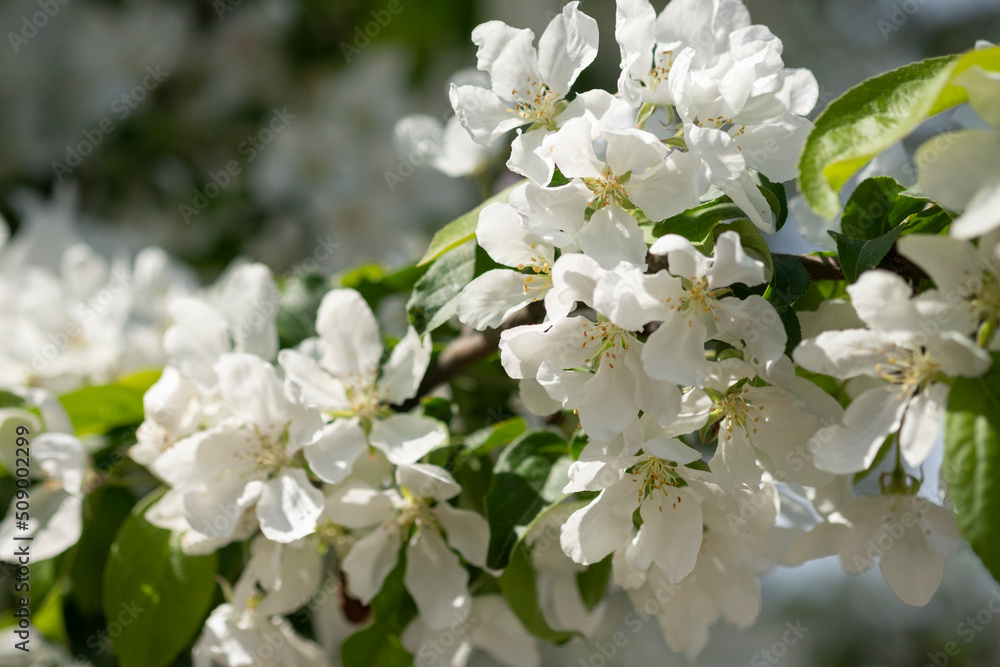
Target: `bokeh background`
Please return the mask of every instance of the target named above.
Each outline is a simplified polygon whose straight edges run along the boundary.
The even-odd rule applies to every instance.
[[[319,269],[332,274],[366,262],[400,267],[420,256],[434,230],[481,201],[484,184],[473,179],[456,180],[403,159],[394,142],[394,123],[406,114],[425,113],[444,120],[450,114],[445,87],[453,72],[476,64],[470,31],[483,20],[498,19],[540,32],[563,3],[559,0],[396,0],[403,9],[381,25],[388,0],[2,0],[0,7],[0,211],[11,228],[69,229],[109,257],[156,244],[193,266],[204,281],[214,278],[234,257],[253,257],[284,273],[320,247],[335,249]],[[764,577],[764,610],[756,627],[744,633],[716,627],[700,665],[919,666],[1000,665],[1000,617],[1000,589],[966,549],[952,557],[942,590],[926,609],[910,609],[893,597],[876,572],[850,580],[829,560]],[[976,39],[1000,39],[999,0],[747,0],[753,17],[783,39],[786,65],[812,68],[821,86],[821,106],[866,77],[918,59],[970,49]],[[610,599],[600,636],[546,652],[545,665],[684,665],[666,651],[655,622],[625,626],[628,602],[621,596]],[[577,85],[613,90],[618,68],[613,0],[583,0],[580,7],[601,23],[602,52]],[[795,643],[763,654],[781,643],[789,624],[806,629]],[[608,638],[621,629],[629,640],[608,658]],[[51,14],[40,28],[32,22],[43,4]],[[487,178],[496,186],[512,178],[498,170]],[[948,641],[958,646],[957,656],[944,653]],[[361,32],[375,20],[374,38]]]

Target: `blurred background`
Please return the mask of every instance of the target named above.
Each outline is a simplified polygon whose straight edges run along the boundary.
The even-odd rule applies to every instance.
[[[212,280],[234,257],[252,256],[281,274],[324,247],[318,270],[332,274],[366,261],[400,267],[420,256],[434,230],[480,202],[484,191],[514,178],[498,170],[481,179],[452,179],[398,154],[393,125],[406,114],[423,113],[445,121],[450,114],[445,86],[454,71],[476,65],[469,33],[481,21],[496,19],[540,32],[564,3],[555,0],[4,0],[0,8],[5,43],[0,48],[0,211],[14,231],[34,223],[70,229],[107,256],[157,245],[196,268],[202,280]],[[963,550],[950,561],[944,587],[928,608],[911,610],[893,597],[876,572],[851,581],[829,560],[765,577],[762,620],[752,630],[740,633],[717,627],[701,665],[1000,665],[1000,621],[989,608],[1000,609],[1000,591],[971,554]],[[812,68],[821,86],[820,108],[863,78],[915,60],[970,49],[976,40],[1000,38],[1000,3],[996,0],[748,0],[752,16],[784,40],[786,66]],[[635,631],[622,623],[629,608],[624,596],[611,599],[600,637],[550,651],[546,665],[685,664],[667,654],[654,621]],[[613,0],[583,0],[580,7],[601,23],[602,52],[576,85],[613,90],[618,72]],[[629,642],[609,657],[600,647],[616,630],[626,630]],[[795,643],[776,649],[790,623],[806,629]],[[967,616],[977,617],[980,629],[968,634]],[[948,641],[959,648],[955,656],[944,653]],[[386,12],[392,1],[402,10]]]

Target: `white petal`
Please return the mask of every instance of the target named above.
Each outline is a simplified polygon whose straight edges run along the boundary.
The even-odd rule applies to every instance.
[[[441,422],[430,418],[411,414],[399,413],[373,423],[369,438],[370,444],[382,450],[390,462],[396,464],[415,463],[432,450],[447,443],[448,439],[447,430]]]
[[[314,440],[303,448],[303,453],[313,473],[325,482],[338,483],[350,475],[354,461],[367,450],[367,439],[357,417],[347,419],[338,419],[322,428]]]
[[[345,575],[350,593],[364,604],[369,604],[381,589],[385,579],[396,566],[402,539],[399,528],[390,523],[377,527],[373,532],[356,542],[342,562],[341,567]]]
[[[377,368],[383,349],[378,324],[369,306],[356,291],[349,289],[336,289],[330,291],[324,296],[318,309],[316,330],[327,346],[321,365],[339,378],[343,378],[371,373]]]
[[[265,484],[257,504],[257,514],[264,536],[273,541],[285,543],[292,542],[315,532],[317,520],[324,510],[324,495],[310,483],[305,471],[300,469],[283,470],[278,476]]]
[[[640,505],[640,514],[643,519],[642,531],[645,535],[645,543],[658,567],[671,582],[677,583],[694,569],[701,546],[703,530],[701,508],[696,497],[685,489],[665,489],[664,492],[655,492]]]
[[[598,49],[598,26],[595,20],[579,11],[575,1],[564,6],[562,13],[553,18],[539,40],[538,54],[540,74],[550,89],[562,96],[566,95],[582,70],[588,66],[596,57]]]
[[[678,314],[668,318],[649,336],[642,352],[643,367],[651,378],[674,383],[681,386],[702,386],[708,376],[709,368],[704,345],[707,338],[707,330],[698,318]]]
[[[815,464],[820,469],[839,474],[855,473],[868,468],[871,464],[888,434],[898,429],[907,401],[899,396],[888,386],[880,386],[869,390],[854,399],[846,410],[843,424],[822,428],[811,440],[809,446],[815,453]]]
[[[383,367],[382,375],[378,382],[379,395],[392,404],[400,404],[415,395],[431,358],[432,344],[430,336],[421,337],[411,325],[406,333],[393,350],[388,361]]]
[[[337,525],[352,529],[366,528],[389,521],[396,512],[391,498],[384,492],[374,489],[359,481],[351,481],[339,487],[326,497],[325,508],[322,517],[331,521]]]
[[[481,331],[490,328],[497,328],[509,317],[529,303],[538,298],[544,296],[541,292],[525,292],[531,286],[526,282],[529,277],[517,271],[502,269],[493,269],[477,277],[463,289],[456,302],[456,314],[461,322]]]
[[[766,282],[764,263],[752,257],[744,250],[738,233],[730,230],[722,233],[716,240],[715,252],[711,266],[707,273],[709,280],[709,288],[714,289],[739,283],[749,286],[754,286]]]
[[[67,493],[63,490],[47,491],[41,484],[30,488],[31,500],[30,516],[27,530],[16,529],[17,508],[12,503],[6,517],[0,525],[0,545],[2,545],[2,560],[11,563],[18,563],[18,558],[15,554],[20,546],[30,545],[30,556],[33,561],[46,560],[60,554],[78,542],[81,536],[83,527],[82,512],[82,497]],[[14,537],[33,537],[32,541],[16,541]]]
[[[471,604],[471,597],[468,590],[468,573],[461,565],[459,558],[447,546],[442,538],[431,530],[419,529],[411,538],[408,546],[404,582],[415,602],[422,618],[429,627],[440,630],[456,622],[460,623],[467,617]]]
[[[484,568],[489,544],[489,526],[487,520],[477,512],[456,508],[446,502],[441,501],[435,506],[433,511],[439,523],[445,532],[449,545],[457,551],[470,563]]]
[[[274,367],[259,357],[249,354],[238,353],[223,355],[215,365],[219,380],[221,397],[243,416],[248,423],[260,425],[263,429],[282,431],[290,416],[291,406],[285,391],[285,386],[278,377]]]
[[[554,161],[541,150],[546,132],[539,130],[525,132],[520,129],[511,144],[511,154],[506,164],[509,170],[525,177],[538,184],[547,184],[551,182],[555,166]]]
[[[396,471],[396,481],[402,487],[406,487],[415,497],[433,499],[443,502],[455,496],[461,491],[461,487],[447,470],[438,466],[427,464],[400,464]]]
[[[458,120],[477,144],[488,146],[505,133],[525,123],[520,117],[514,115],[509,111],[510,106],[491,91],[479,86],[469,85],[458,86],[453,83],[450,89],[450,100]]]
[[[348,409],[350,405],[343,383],[321,368],[317,360],[312,357],[297,350],[286,349],[279,352],[278,359],[288,378],[298,386],[303,400],[324,410],[331,411],[339,411]]]
[[[949,385],[942,383],[933,383],[910,402],[903,420],[899,437],[902,456],[909,467],[917,468],[924,462],[941,434],[945,410],[949,393]]]
[[[499,21],[488,21],[476,27],[472,34],[472,41],[479,47],[477,51],[478,69],[490,73],[493,92],[502,99],[511,99],[515,90],[525,91],[527,80],[539,82],[541,78],[537,68],[538,56],[533,44],[534,35],[531,30],[514,28]]]
[[[624,261],[639,266],[644,266],[647,249],[642,232],[635,218],[616,206],[610,205],[596,211],[579,233],[580,248],[584,253],[593,258],[604,268],[609,269]]]
[[[597,158],[593,148],[594,128],[590,120],[583,118],[575,118],[567,121],[560,130],[547,136],[543,143],[543,150],[548,150],[562,173],[568,178],[600,178],[604,164]]]
[[[639,506],[637,491],[627,479],[604,490],[587,506],[573,513],[561,529],[560,543],[565,553],[575,562],[587,565],[598,562],[623,545],[629,540],[633,526],[631,518],[634,511]]]
[[[704,162],[692,153],[681,153],[675,150],[663,161],[651,169],[632,175],[626,187],[628,198],[641,209],[650,220],[659,221],[671,217],[700,204],[699,197],[707,188],[708,171]]]

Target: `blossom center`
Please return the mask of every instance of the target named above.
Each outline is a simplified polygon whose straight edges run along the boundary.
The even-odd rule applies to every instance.
[[[529,264],[519,264],[517,268],[522,272],[528,269],[533,272],[524,274],[524,294],[529,296],[532,292],[536,293],[532,300],[534,303],[545,294],[553,285],[551,273],[551,267],[546,259],[532,255],[529,259]],[[531,245],[532,250],[537,249],[533,241]]]
[[[674,54],[672,50],[662,50],[654,54],[654,62],[648,73],[648,77],[642,82],[650,91],[655,92],[658,88],[660,84],[667,81],[674,61]]]
[[[543,81],[537,81],[528,76],[524,90],[514,89],[511,93],[511,98],[515,103],[514,108],[509,110],[520,116],[523,120],[541,123],[554,128],[554,108],[561,96],[554,91]]]
[[[589,347],[593,348],[591,356],[584,360],[596,370],[602,362],[607,363],[610,368],[614,369],[614,364],[618,362],[618,356],[624,354],[629,348],[631,333],[608,321],[600,321],[596,323],[588,323],[584,325],[583,330],[584,339],[582,347]]]
[[[893,387],[897,387],[901,396],[911,396],[937,378],[941,365],[935,362],[926,350],[919,349],[900,348],[896,354],[887,356],[885,362],[876,363],[876,371],[878,375],[890,383],[890,391]]]
[[[681,501],[680,495],[675,495],[672,500],[669,489],[681,486],[683,482],[680,476],[676,473],[677,463],[650,456],[645,460],[633,467],[632,478],[633,483],[639,484],[637,491],[640,503],[655,491],[662,491],[675,508]],[[662,504],[659,510],[662,511]]]
[[[731,441],[733,430],[738,428],[743,430],[748,439],[757,432],[756,424],[761,421],[762,414],[765,410],[764,406],[754,405],[745,399],[745,394],[749,392],[749,388],[745,387],[738,393],[727,393],[715,401],[714,415],[723,419],[722,427],[726,432],[726,442]]]
[[[611,204],[622,206],[627,198],[625,184],[628,179],[627,175],[620,177],[611,172],[611,168],[607,166],[603,169],[600,177],[584,179],[585,185],[594,193],[593,204],[599,209]]]

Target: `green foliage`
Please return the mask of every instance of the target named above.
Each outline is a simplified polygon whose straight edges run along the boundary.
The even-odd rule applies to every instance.
[[[954,78],[969,67],[978,66],[991,71],[1000,71],[1000,46],[955,55],[935,58],[908,65],[872,78],[849,90],[830,104],[816,120],[799,162],[799,188],[812,208],[826,218],[833,218],[840,209],[839,191],[851,176],[878,154],[904,138],[926,118],[968,100],[965,90],[953,84]]]
[[[953,385],[949,398],[945,423],[945,461],[943,472],[954,504],[958,512],[958,523],[963,535],[996,579],[1000,579],[1000,353],[993,353],[993,366],[984,376],[977,378],[958,378]]]
[[[836,241],[841,268],[847,281],[851,283],[855,282],[864,271],[876,268],[892,248],[904,228],[898,225],[882,236],[872,240],[855,239],[833,231],[828,232]]]
[[[473,432],[466,437],[464,444],[472,455],[483,455],[497,448],[506,446],[516,438],[522,435],[527,429],[527,424],[522,418],[516,417],[496,423]]]
[[[432,331],[443,325],[455,314],[457,299],[463,288],[476,277],[499,266],[472,240],[452,249],[437,259],[424,276],[417,281],[407,305],[408,316],[411,323],[420,334]]]
[[[201,628],[214,595],[218,555],[188,556],[181,551],[178,535],[151,525],[144,518],[145,512],[159,494],[154,494],[137,506],[119,530],[108,556],[103,578],[103,604],[105,619],[119,623],[122,629],[120,634],[112,639],[115,653],[122,667],[166,667],[190,644]]]
[[[886,176],[877,176],[868,179],[858,185],[846,205],[843,215],[841,229],[844,235],[852,238],[864,240],[874,240],[884,235],[897,226],[908,216],[921,210],[927,205],[925,201],[902,195],[906,189],[894,179]]]
[[[592,611],[600,602],[606,593],[612,571],[612,556],[609,555],[600,562],[592,564],[585,570],[576,575],[577,583],[581,598],[587,608]]]
[[[567,466],[572,459],[569,444],[557,434],[546,431],[533,431],[525,434],[514,441],[503,451],[494,468],[491,486],[485,498],[486,514],[490,527],[490,542],[486,565],[497,570],[506,567],[519,536],[516,528],[528,525],[545,508],[558,499],[550,492],[549,481],[554,469],[558,471],[557,463],[561,462]]]
[[[403,648],[400,638],[406,626],[416,615],[416,608],[404,585],[405,563],[405,545],[400,551],[398,564],[387,577],[380,591],[371,602],[372,623],[364,629],[351,635],[341,646],[341,659],[344,665],[370,665],[374,667],[407,667],[413,664],[413,656]]]
[[[810,276],[799,260],[793,257],[781,256],[772,256],[773,271],[770,283],[763,297],[769,300],[777,311],[786,330],[787,337],[786,354],[790,354],[801,340],[801,326],[793,306],[796,301],[806,293],[811,283]]]
[[[78,435],[105,434],[118,427],[140,424],[144,418],[143,395],[159,378],[161,372],[156,370],[141,372],[125,377],[110,385],[85,387],[63,395],[59,399],[66,410]]]
[[[547,623],[539,605],[535,570],[533,566],[530,548],[522,541],[517,543],[510,556],[510,560],[498,581],[501,591],[515,614],[529,632],[540,639],[556,643],[566,642],[573,637],[573,633],[553,630]],[[548,548],[559,548],[556,543]]]
[[[481,211],[490,204],[498,202],[507,202],[512,191],[526,181],[521,181],[511,186],[491,197],[475,208],[438,230],[434,236],[425,254],[417,263],[418,268],[437,259],[447,252],[475,238],[476,229]]]

